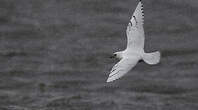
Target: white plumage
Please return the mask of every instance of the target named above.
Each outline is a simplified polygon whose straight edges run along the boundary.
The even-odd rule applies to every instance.
[[[160,52],[145,53],[144,50],[144,44],[145,38],[143,24],[144,24],[144,20],[143,5],[141,1],[140,1],[137,6],[133,14],[127,27],[126,33],[127,35],[127,47],[124,51],[116,52],[114,53],[114,57],[118,58],[121,60],[115,65],[114,65],[111,71],[107,80],[107,82],[110,82],[115,80],[121,77],[131,70],[138,62],[138,61],[142,59],[147,63],[153,65],[151,64],[155,64],[159,63],[160,59]]]

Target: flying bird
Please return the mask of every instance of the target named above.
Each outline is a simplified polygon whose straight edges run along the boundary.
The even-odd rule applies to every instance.
[[[127,45],[126,50],[113,53],[113,56],[109,57],[112,58],[117,58],[121,60],[115,65],[113,67],[111,71],[107,80],[107,82],[111,82],[115,80],[120,78],[131,70],[138,62],[142,60],[148,64],[152,65],[156,64],[160,62],[160,52],[158,51],[150,53],[145,53],[144,48],[144,44],[145,38],[143,25],[144,23],[144,18],[143,5],[141,1],[142,0],[140,0],[129,22],[126,30],[127,40]]]

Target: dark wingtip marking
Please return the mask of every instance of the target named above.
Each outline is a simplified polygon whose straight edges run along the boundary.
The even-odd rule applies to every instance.
[[[143,4],[141,4],[142,9],[143,8]]]
[[[117,69],[113,69],[111,72],[115,71]]]
[[[132,26],[132,22],[130,20],[129,24]]]
[[[137,24],[137,21],[136,16],[133,16],[136,22]]]

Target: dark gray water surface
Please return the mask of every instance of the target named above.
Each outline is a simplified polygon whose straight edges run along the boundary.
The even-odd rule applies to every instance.
[[[111,68],[117,61],[108,58],[113,52],[124,49],[126,45],[126,38],[125,31],[129,20],[139,0],[0,0],[0,110],[198,110],[198,0],[143,0],[145,16],[145,26],[146,41],[145,48],[147,52],[159,50],[162,52],[162,59],[160,64],[153,66],[148,65],[142,62],[122,78],[112,83],[105,83]]]

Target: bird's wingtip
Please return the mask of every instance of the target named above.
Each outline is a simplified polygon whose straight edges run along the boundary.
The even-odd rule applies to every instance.
[[[111,82],[109,77],[106,81],[107,83]]]
[[[115,80],[110,77],[107,77],[109,78],[105,81],[108,83],[114,81],[112,80]]]

